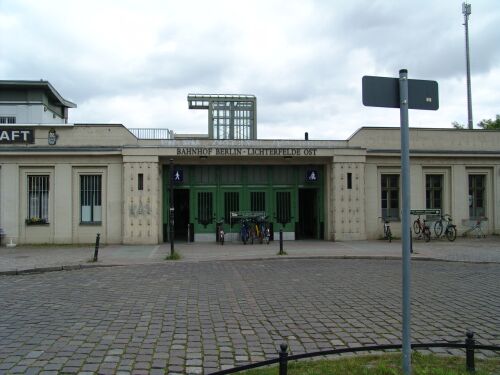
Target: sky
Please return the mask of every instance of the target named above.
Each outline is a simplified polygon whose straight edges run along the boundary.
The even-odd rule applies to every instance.
[[[436,111],[409,110],[410,127],[452,128],[451,122],[467,123],[467,102],[464,22],[461,0],[351,0],[347,1],[267,0],[240,1],[100,0],[0,0],[0,80],[48,80],[64,98],[79,105],[69,111],[69,123],[120,123],[129,128],[167,128],[177,133],[207,133],[208,117],[206,110],[188,110],[188,93],[215,94],[251,94],[257,97],[258,138],[263,139],[303,139],[306,131],[311,139],[346,139],[362,126],[400,126],[399,110],[362,106],[362,81],[364,75],[398,77],[400,69],[408,69],[408,78],[438,81],[440,109]],[[500,4],[497,0],[471,0],[472,12],[469,22],[473,117],[474,123],[500,115]]]

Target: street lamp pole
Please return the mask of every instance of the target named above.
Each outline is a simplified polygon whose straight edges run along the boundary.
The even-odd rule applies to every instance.
[[[170,230],[169,235],[170,238],[171,258],[173,258],[174,252],[174,202],[173,191],[174,193],[173,184],[173,160],[171,157],[170,161],[169,170],[169,184],[170,190],[169,199],[170,203],[169,214],[169,226]]]
[[[472,107],[471,90],[470,66],[469,47],[468,21],[471,12],[471,4],[464,2],[462,5],[462,12],[464,16],[465,35],[466,49],[466,63],[467,85],[467,93],[468,115],[468,129],[473,129]]]

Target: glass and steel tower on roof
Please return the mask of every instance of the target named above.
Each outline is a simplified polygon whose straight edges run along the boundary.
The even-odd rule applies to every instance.
[[[188,94],[189,109],[208,109],[208,134],[210,139],[229,140],[253,140],[257,139],[256,109],[256,97],[252,95],[232,95]]]

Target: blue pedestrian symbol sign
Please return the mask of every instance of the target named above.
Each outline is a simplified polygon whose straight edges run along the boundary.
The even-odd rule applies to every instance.
[[[183,170],[181,169],[175,169],[173,173],[173,174],[172,178],[174,182],[183,182]]]
[[[308,170],[306,176],[306,180],[310,182],[315,182],[318,180],[319,176],[318,171],[316,170]]]

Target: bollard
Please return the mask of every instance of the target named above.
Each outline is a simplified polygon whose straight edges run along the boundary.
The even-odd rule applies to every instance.
[[[190,240],[190,225],[188,222],[187,227],[187,241],[189,244]]]
[[[410,226],[410,253],[413,254],[413,242],[412,233],[412,229]]]
[[[280,343],[279,362],[279,375],[287,375],[287,359],[288,355],[287,350],[288,347],[286,343],[282,343],[281,345]]]
[[[474,351],[475,343],[474,336],[473,332],[467,330],[466,334],[466,338],[465,342],[466,346],[466,370],[469,372],[475,372],[475,366]]]
[[[280,232],[279,237],[280,248],[279,253],[281,255],[283,255],[283,228],[281,228],[279,234]]]
[[[100,238],[100,233],[97,233],[96,237],[95,250],[94,255],[93,262],[97,262],[98,260],[98,254]]]

